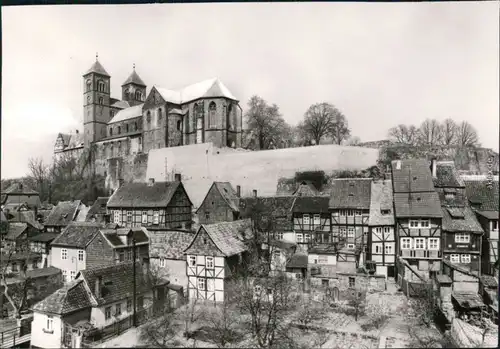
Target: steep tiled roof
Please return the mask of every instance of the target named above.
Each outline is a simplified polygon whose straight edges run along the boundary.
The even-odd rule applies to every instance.
[[[249,197],[240,199],[240,210],[242,218],[252,218],[253,215],[257,215],[261,218],[265,218],[274,223],[274,229],[277,231],[282,231],[284,232],[293,230],[292,215],[292,208],[296,197],[290,196],[277,196],[273,197]]]
[[[18,222],[27,223],[31,225],[35,228],[39,230],[43,230],[44,226],[37,221],[35,217],[35,212],[30,210],[31,211],[22,211],[9,213],[9,217],[11,214],[12,216],[10,220],[12,222]]]
[[[129,105],[128,101],[120,100],[118,100],[113,103],[112,103],[111,107],[112,107],[123,109],[128,108],[130,107],[130,103]]]
[[[17,182],[15,183],[14,183],[6,189],[1,191],[3,195],[7,194],[14,195],[38,195],[40,194],[36,191],[28,187],[21,183]]]
[[[94,299],[96,299],[99,306],[133,297],[133,287],[134,263],[121,263],[114,265],[98,268],[82,270],[77,276],[77,279],[82,278],[88,286]],[[140,295],[151,290],[153,286],[152,279],[149,273],[144,276],[143,267],[140,263],[135,263],[136,267],[136,294]],[[101,277],[101,295],[99,298],[95,293],[95,286],[96,280]]]
[[[234,100],[237,100],[220,80],[216,78],[205,80],[186,87],[178,91],[166,89],[155,85],[154,87],[160,94],[165,101],[171,103],[182,104],[201,98],[206,98],[223,97]]]
[[[395,216],[399,218],[410,217],[419,218],[417,217],[441,218],[442,215],[439,197],[436,192],[422,192],[413,194],[403,193],[394,193]]]
[[[139,104],[139,105],[128,107],[117,112],[113,118],[107,123],[110,124],[130,119],[142,116],[142,110],[143,104]]]
[[[304,254],[294,254],[286,264],[286,268],[307,268],[308,264],[308,256]]]
[[[238,197],[236,192],[232,186],[229,182],[214,182],[215,187],[216,187],[226,202],[233,211],[234,212],[239,212],[239,197]]]
[[[482,283],[484,285],[488,287],[498,287],[498,281],[494,276],[486,275],[481,275],[480,280]]]
[[[19,236],[23,234],[26,229],[28,228],[28,224],[26,223],[14,222],[10,222],[8,232],[5,238],[11,240],[16,240]]]
[[[160,207],[166,207],[169,203],[175,192],[180,185],[180,182],[174,181],[172,182],[156,182],[151,185],[147,183],[127,183],[118,188],[110,198],[108,202],[108,207],[141,207],[145,208]]]
[[[244,242],[244,239],[241,235],[243,229],[247,238],[251,237],[251,223],[250,219],[243,219],[245,220],[240,220],[228,222],[223,222],[212,224],[202,224],[198,231],[197,236],[203,228],[223,255],[229,257],[238,254],[247,250],[247,247]],[[188,250],[191,244],[185,249]]]
[[[97,73],[104,76],[110,77],[110,76],[98,60],[96,60],[89,70],[84,74],[84,76],[91,73]]]
[[[87,214],[87,219],[97,214],[106,214],[107,210],[106,211],[106,206],[109,199],[109,197],[98,197],[96,201],[94,203],[90,208]]]
[[[82,280],[74,280],[61,288],[37,304],[33,307],[34,311],[62,315],[68,314],[78,310],[90,307],[93,305],[91,300]]]
[[[434,191],[434,187],[430,168],[430,164],[427,160],[419,159],[410,159],[406,160],[398,160],[392,161],[392,173],[393,189],[394,193],[419,192],[429,192]],[[401,166],[398,170],[398,162],[399,162]]]
[[[72,223],[65,227],[58,237],[50,244],[53,246],[65,246],[79,248],[85,248],[95,236],[99,231],[101,229],[101,225],[95,223],[81,222],[76,223]]]
[[[27,252],[19,252],[11,254],[10,253],[2,253],[1,256],[0,261],[11,261],[30,260],[38,260],[42,258],[42,257],[41,253],[37,253],[29,251]]]
[[[77,210],[81,203],[80,199],[73,201],[61,201],[54,207],[49,215],[46,219],[44,224],[47,226],[65,226],[72,222],[75,217]]]
[[[456,188],[465,186],[464,181],[460,177],[456,168],[453,161],[438,161],[436,164],[436,176],[433,180],[434,186],[443,188],[446,187],[451,187]]]
[[[459,208],[460,207],[450,208],[443,207],[442,210],[443,215],[442,226],[443,231],[454,232],[465,232],[482,233],[483,230],[471,208],[467,206]]]
[[[295,196],[315,196],[320,195],[319,191],[314,185],[311,181],[304,181],[300,182],[297,188],[293,194]]]
[[[357,178],[355,179],[337,179],[332,181],[332,185],[331,194],[329,202],[329,208],[332,209],[346,208],[359,209],[370,209],[371,184],[372,180],[363,178]]]
[[[317,197],[297,196],[292,208],[293,213],[328,213],[329,206],[329,202],[330,198],[328,197]]]
[[[150,233],[150,256],[156,258],[160,258],[180,260],[185,260],[184,250],[188,247],[194,238],[195,234],[185,231],[157,231],[159,232]]]
[[[369,225],[373,226],[384,225],[394,225],[393,202],[393,198],[392,185],[391,180],[383,180],[381,181],[373,181],[371,185],[370,213],[369,218]],[[381,210],[389,210],[389,214],[382,214]]]
[[[130,75],[122,85],[123,86],[129,84],[134,84],[145,87],[146,85],[141,78],[140,78],[135,69],[134,69],[132,73]]]
[[[499,181],[491,181],[491,187],[488,186],[489,182],[487,181],[465,181],[465,188],[467,197],[471,203],[476,201],[481,204],[476,210],[483,211],[494,211],[498,212],[499,202]]]
[[[59,236],[59,234],[55,233],[42,233],[29,238],[30,241],[37,242],[50,242],[54,240],[55,238]]]

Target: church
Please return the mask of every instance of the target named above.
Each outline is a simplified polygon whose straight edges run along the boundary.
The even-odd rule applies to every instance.
[[[178,90],[171,90],[153,84],[147,94],[147,86],[135,70],[135,64],[130,75],[122,84],[121,99],[111,97],[111,77],[96,56],[96,60],[89,70],[83,75],[83,133],[69,134],[60,133],[57,138],[54,150],[55,159],[59,159],[63,156],[79,157],[85,149],[93,148],[95,152],[95,160],[104,160],[142,153],[147,153],[152,149],[204,143],[210,143],[219,148],[229,147],[240,148],[242,131],[242,111],[239,102],[219,79],[215,78],[202,81]]]

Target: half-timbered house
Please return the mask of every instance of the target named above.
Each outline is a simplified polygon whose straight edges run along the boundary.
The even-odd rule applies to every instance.
[[[52,209],[50,213],[45,220],[44,225],[47,232],[52,233],[59,233],[72,222],[84,222],[89,208],[79,200],[75,200],[73,201],[61,201]]]
[[[208,224],[227,221],[233,221],[239,219],[240,212],[239,208],[240,186],[237,186],[236,191],[229,182],[214,182],[210,188],[202,203],[199,207],[196,212],[199,224]]]
[[[107,205],[108,210],[111,215],[112,222],[124,227],[135,227],[146,226],[161,227],[175,229],[181,228],[187,230],[191,228],[192,218],[192,204],[182,183],[177,175],[177,180],[169,182],[156,182],[151,178],[148,183],[128,183],[124,184],[117,189],[110,198]]]
[[[329,197],[314,197],[298,196],[294,201],[292,208],[293,222],[293,228],[295,232],[295,240],[298,245],[300,250],[307,252],[307,248],[314,243],[328,244],[332,244],[335,242],[332,237],[330,224],[329,201]]]
[[[395,277],[395,246],[394,222],[393,199],[393,193],[391,180],[372,181],[371,190],[371,197],[369,221],[369,226],[370,232],[368,238],[369,252],[366,259],[373,261],[376,266],[376,274],[384,275],[387,277]]]
[[[419,273],[415,280],[427,279],[440,270],[442,257],[441,237],[442,215],[439,198],[434,188],[430,166],[427,160],[413,159],[409,160],[396,160],[392,162],[392,177],[395,217],[397,242],[396,243],[396,256],[403,258],[410,267],[407,268],[398,261],[395,266],[398,274],[398,280],[410,273]]]
[[[247,247],[244,241],[250,238],[252,233],[250,220],[247,219],[230,222],[223,222],[212,224],[202,224],[191,242],[184,252],[187,260],[186,267],[186,271],[188,278],[188,296],[190,300],[199,299],[217,302],[222,302],[225,298],[225,292],[228,285],[228,281],[232,274],[244,266],[243,262],[247,257]]]
[[[483,229],[484,233],[482,240],[481,257],[482,255],[482,262],[481,272],[490,275],[498,275],[499,268],[498,264],[499,256],[499,182],[491,180],[479,181],[465,181],[465,187],[467,198],[477,218]]]
[[[458,174],[455,167],[454,163],[450,161],[443,162],[438,162],[432,161],[432,171],[434,185],[439,196],[440,200],[443,217],[442,224],[442,243],[443,259],[456,264],[460,264],[465,268],[479,272],[480,270],[481,248],[481,239],[483,234],[483,230],[476,218],[465,197],[465,184]]]
[[[339,242],[340,246],[344,246],[350,249],[357,249],[361,251],[360,258],[360,263],[364,263],[368,247],[367,243],[368,239],[369,225],[368,226],[370,204],[371,188],[372,179],[368,178],[357,178],[355,179],[337,179],[332,181],[331,192],[329,203],[329,208],[331,215],[331,229],[333,241]]]

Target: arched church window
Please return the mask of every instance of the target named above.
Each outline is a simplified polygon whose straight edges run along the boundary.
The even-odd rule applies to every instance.
[[[192,131],[196,130],[196,120],[198,116],[198,109],[199,109],[197,104],[195,103],[193,106],[192,123]]]
[[[138,126],[137,122],[134,122],[134,130],[137,131],[138,130]]]
[[[121,152],[121,141],[119,141],[118,144],[118,148],[117,151],[118,149],[118,154],[122,153]]]
[[[180,132],[181,128],[181,120],[178,120],[177,123],[177,130],[179,130]]]
[[[129,130],[129,124],[126,124],[125,129],[126,127],[126,131],[128,134]]]
[[[89,96],[91,95],[87,96],[87,104],[90,104],[91,102],[91,96]]]
[[[125,90],[124,97],[125,100],[129,100],[129,90],[127,90],[129,89]]]
[[[135,94],[135,98],[136,100],[141,101],[142,99],[142,95],[140,91],[136,91]]]
[[[119,126],[118,125],[117,134],[121,134],[121,127]]]
[[[161,121],[162,115],[162,110],[160,107],[158,110],[158,123],[162,122]]]
[[[211,102],[209,105],[209,128],[212,128],[216,126],[216,106],[215,102]]]
[[[110,146],[110,157],[113,157],[114,155],[114,147],[112,143]]]
[[[151,112],[149,111],[147,112],[147,116],[146,120],[148,124],[148,126],[151,122]]]
[[[112,136],[113,134],[113,129],[111,126],[109,129],[109,135]]]
[[[105,92],[105,83],[101,80],[99,80],[98,85],[98,91],[103,92]]]
[[[110,111],[111,118],[113,118],[115,114],[115,111],[113,110]]]
[[[89,79],[87,80],[86,81],[86,90],[87,92],[91,91],[92,84],[90,79]]]
[[[105,104],[103,102],[103,97],[99,97],[99,104],[101,105]]]

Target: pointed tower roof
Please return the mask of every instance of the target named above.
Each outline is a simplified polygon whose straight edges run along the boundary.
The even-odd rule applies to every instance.
[[[129,84],[133,84],[141,86],[146,87],[146,85],[136,72],[135,67],[135,63],[133,66],[133,71],[127,79],[122,85],[123,86]]]
[[[89,70],[83,75],[85,76],[91,73],[96,73],[105,76],[110,77],[110,76],[98,60],[98,56],[96,53],[96,60]]]

